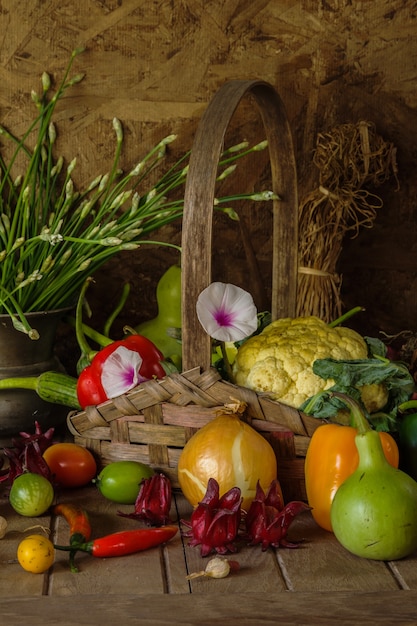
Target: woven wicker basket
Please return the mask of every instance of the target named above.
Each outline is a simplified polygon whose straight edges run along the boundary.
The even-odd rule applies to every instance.
[[[260,112],[269,146],[273,189],[281,199],[274,202],[274,243],[272,277],[272,318],[294,316],[296,305],[298,216],[296,171],[290,130],[282,102],[274,88],[263,81],[235,81],[226,82],[214,96],[200,122],[193,145],[185,191],[182,236],[182,282],[183,286],[182,325],[183,373],[170,375],[159,381],[147,381],[127,394],[100,405],[68,414],[68,426],[76,442],[92,450],[104,465],[116,460],[128,459],[141,461],[161,470],[169,476],[174,487],[178,487],[177,464],[182,448],[194,432],[214,417],[219,408],[234,399],[247,403],[246,419],[271,442],[277,456],[279,477],[286,501],[294,499],[306,499],[304,477],[304,460],[310,437],[321,422],[250,390],[225,382],[211,366],[211,341],[198,322],[195,304],[199,294],[211,281],[212,216],[217,168],[223,146],[224,137],[232,116],[243,97],[252,98]]]

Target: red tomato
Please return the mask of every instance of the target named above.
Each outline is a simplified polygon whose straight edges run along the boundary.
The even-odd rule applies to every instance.
[[[53,479],[59,485],[63,487],[80,487],[89,483],[95,476],[97,472],[97,466],[94,457],[90,451],[80,445],[73,443],[57,443],[48,447],[44,453],[43,457],[48,465],[53,475]]]

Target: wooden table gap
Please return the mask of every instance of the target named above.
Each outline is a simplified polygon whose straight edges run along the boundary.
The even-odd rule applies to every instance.
[[[399,589],[404,590],[410,590],[411,588],[407,583],[404,578],[400,572],[396,563],[396,562],[391,561],[386,563],[387,567],[392,574],[395,580],[398,585]]]

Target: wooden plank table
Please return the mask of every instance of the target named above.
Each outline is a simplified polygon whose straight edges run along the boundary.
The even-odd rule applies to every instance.
[[[202,559],[198,548],[190,548],[180,533],[166,545],[130,556],[105,559],[97,559],[78,552],[79,573],[74,574],[69,571],[67,553],[58,551],[53,568],[43,576],[26,573],[16,561],[16,548],[22,537],[21,531],[37,524],[49,528],[53,541],[63,544],[68,543],[68,527],[64,519],[45,515],[39,518],[25,518],[15,514],[8,503],[6,487],[0,493],[0,513],[9,521],[9,532],[0,542],[0,607],[1,625],[15,625],[126,624],[139,622],[144,625],[189,624],[236,624],[240,626],[260,624],[417,624],[417,554],[400,561],[387,563],[360,559],[350,554],[340,546],[332,534],[321,530],[308,512],[296,519],[290,530],[290,538],[302,542],[299,548],[261,551],[260,547],[239,546],[238,553],[230,557],[240,562],[240,570],[223,579],[199,578],[189,582],[186,577],[188,573],[204,569],[207,559]],[[94,487],[60,492],[58,499],[64,502],[76,502],[84,507],[90,515],[95,537],[126,528],[136,528],[139,522],[117,516],[117,510],[131,512],[134,507],[117,505],[104,499]],[[178,521],[190,516],[190,508],[181,494],[173,494],[172,519]]]

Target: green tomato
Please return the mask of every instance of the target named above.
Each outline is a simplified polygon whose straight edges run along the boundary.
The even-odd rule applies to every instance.
[[[10,490],[9,499],[11,505],[18,514],[29,517],[34,517],[42,515],[48,510],[52,503],[54,498],[54,490],[51,483],[44,476],[34,473],[23,473],[14,480]]]
[[[109,500],[122,504],[134,504],[137,498],[142,480],[150,477],[154,474],[154,470],[147,465],[136,461],[116,461],[104,467],[98,476],[94,481],[102,495]]]

